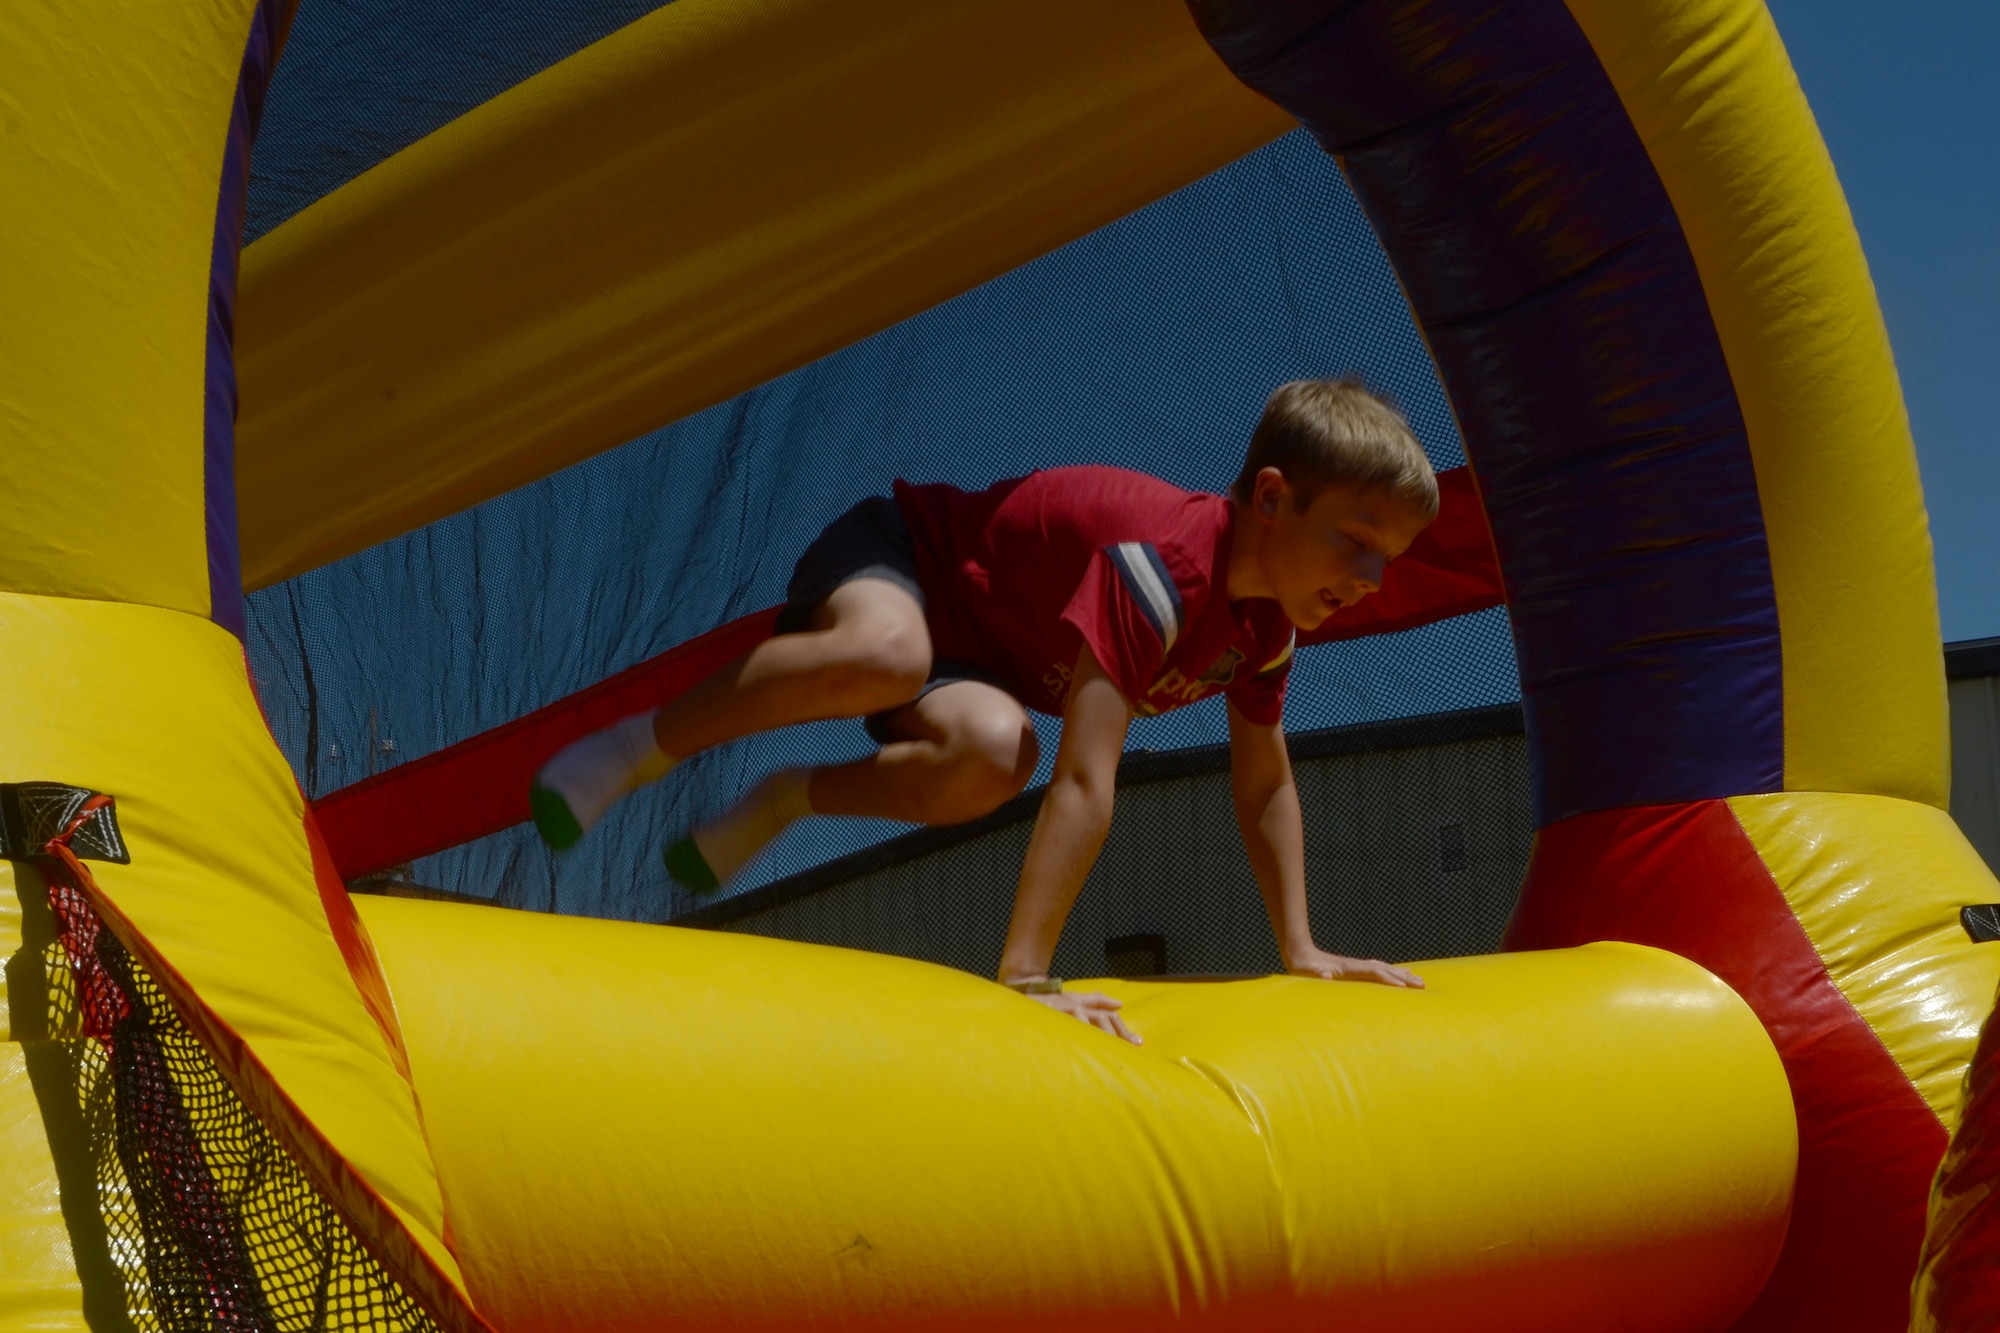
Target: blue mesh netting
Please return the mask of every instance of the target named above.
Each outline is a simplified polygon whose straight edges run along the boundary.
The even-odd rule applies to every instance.
[[[1189,487],[1226,487],[1267,391],[1283,379],[1353,370],[1399,400],[1440,468],[1463,461],[1458,437],[1431,363],[1377,243],[1335,164],[1298,132],[1108,227],[819,362],[522,489],[251,597],[249,649],[275,733],[312,797],[505,722],[735,617],[780,601],[794,557],[827,520],[899,476],[973,486],[1042,466],[1094,460],[1142,469]],[[417,863],[417,881],[525,906],[659,920],[690,906],[660,867],[659,850],[775,766],[861,755],[869,744],[856,722],[797,727],[705,754],[619,807],[579,849],[556,860],[522,827]],[[1399,635],[1307,651],[1297,665],[1286,722],[1292,731],[1512,700],[1519,694],[1505,615],[1494,611]],[[277,137],[260,143],[251,206],[273,221],[367,166],[331,149],[286,89],[301,55],[338,64],[376,26],[350,22],[330,55],[312,47],[306,7],[272,94]],[[767,882],[899,831],[891,824],[816,819],[794,827],[737,887]],[[391,151],[504,80],[490,59],[421,99],[385,97],[373,114],[403,118],[377,139]],[[1132,747],[1163,749],[1223,739],[1223,712],[1213,702],[1133,726]],[[338,71],[314,69],[310,98],[336,97]],[[556,47],[581,45],[597,30],[572,20]],[[1045,772],[1058,724],[1042,718]]]

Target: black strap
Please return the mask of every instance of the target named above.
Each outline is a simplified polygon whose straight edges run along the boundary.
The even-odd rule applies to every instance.
[[[63,832],[85,802],[97,794],[89,789],[55,782],[35,781],[0,784],[0,859],[27,859],[42,856],[49,841]],[[117,820],[115,804],[107,804],[94,811],[74,832],[68,846],[80,858],[128,865],[131,859]]]
[[[1985,943],[2000,941],[2000,904],[1983,904],[1961,908],[1960,917],[1962,925],[1974,942]]]

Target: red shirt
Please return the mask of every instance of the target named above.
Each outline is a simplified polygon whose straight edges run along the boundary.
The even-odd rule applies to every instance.
[[[1280,720],[1295,631],[1274,599],[1228,600],[1226,591],[1233,513],[1227,499],[1185,491],[1149,476],[1112,467],[1088,466],[1041,471],[970,494],[950,485],[895,483],[894,495],[911,533],[936,658],[976,665],[1007,684],[1030,708],[1061,714],[1080,645],[1085,643],[1141,716],[1162,713],[1224,691],[1249,721],[1268,726]]]

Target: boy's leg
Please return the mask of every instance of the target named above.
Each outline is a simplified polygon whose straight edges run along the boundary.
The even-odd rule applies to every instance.
[[[921,606],[906,589],[886,579],[860,578],[836,588],[814,610],[803,631],[774,637],[723,667],[669,705],[584,737],[554,755],[537,777],[530,794],[534,818],[545,839],[559,850],[574,843],[624,794],[665,774],[680,760],[719,743],[792,723],[869,714],[910,700],[921,688],[929,672],[931,649]]]
[[[982,682],[959,680],[945,683],[879,719],[891,738],[875,755],[845,764],[778,773],[758,786],[724,818],[668,849],[667,864],[677,881],[700,892],[724,883],[795,819],[809,813],[886,818],[926,824],[960,823],[984,815],[1021,790],[1032,775],[1038,758],[1038,743],[1023,706],[1005,691]]]
[[[980,681],[953,680],[883,717],[880,724],[893,739],[874,755],[852,762],[813,770],[810,788],[812,810],[820,814],[886,818],[925,824],[957,824],[983,816],[1022,790],[1033,774],[1039,755],[1037,739],[1023,704],[1002,689]]]
[[[803,631],[775,636],[717,671],[654,714],[654,739],[664,753],[681,759],[726,741],[796,723],[869,715],[909,701],[920,692],[931,668],[931,645],[922,607],[905,589],[885,579],[860,578],[837,587],[814,610]]]

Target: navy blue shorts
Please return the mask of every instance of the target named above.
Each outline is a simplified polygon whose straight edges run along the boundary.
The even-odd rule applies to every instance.
[[[906,590],[923,609],[927,602],[918,579],[912,539],[898,506],[890,498],[877,496],[862,501],[831,522],[800,556],[788,585],[786,606],[777,620],[776,633],[783,634],[805,630],[814,611],[835,589],[861,578],[881,578]]]
[[[804,631],[817,607],[838,588],[860,578],[882,579],[905,589],[923,609],[928,602],[919,582],[911,537],[898,505],[889,497],[872,497],[857,504],[829,524],[799,558],[787,588],[787,601],[776,622],[776,634]],[[930,676],[912,703],[940,686],[961,681],[979,681],[1014,696],[1014,691],[993,674],[972,664],[934,659]],[[887,712],[865,718],[867,733],[880,744],[896,739],[886,729]]]

